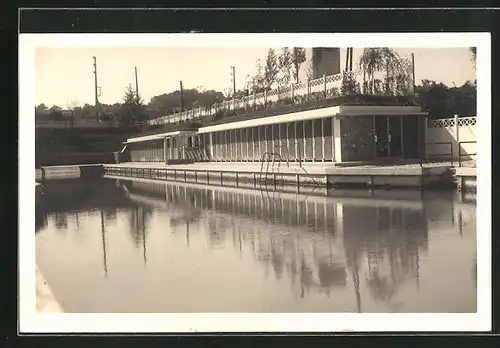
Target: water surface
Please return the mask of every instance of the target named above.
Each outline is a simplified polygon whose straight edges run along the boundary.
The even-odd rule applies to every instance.
[[[204,186],[195,187],[189,184],[105,179],[98,181],[65,180],[48,182],[36,212],[36,260],[55,295],[67,312],[135,313],[140,312],[443,312],[476,312],[476,207],[474,199],[465,199],[454,193],[426,193],[406,191],[337,191],[302,194]]]

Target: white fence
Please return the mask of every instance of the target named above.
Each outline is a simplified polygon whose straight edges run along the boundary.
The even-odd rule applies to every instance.
[[[157,125],[182,121],[197,119],[202,117],[216,114],[219,110],[230,110],[251,108],[260,105],[265,105],[271,102],[276,102],[282,99],[288,98],[292,99],[317,93],[322,93],[326,96],[335,96],[340,95],[342,82],[345,72],[336,75],[324,76],[320,78],[303,82],[297,84],[293,83],[288,86],[279,86],[271,90],[260,93],[256,93],[242,98],[229,100],[215,104],[210,107],[200,107],[188,110],[171,115],[167,115],[147,121],[149,125]],[[365,77],[362,70],[349,72],[362,90]],[[377,82],[381,83],[382,79],[377,79]],[[395,90],[396,85],[390,87]],[[411,89],[409,85],[404,88]],[[406,62],[403,58],[401,62]],[[396,91],[392,94],[398,94]]]
[[[476,160],[477,145],[476,144],[476,117],[460,117],[456,116],[453,118],[443,119],[430,121],[427,125],[426,134],[426,151],[427,157],[437,159],[441,158],[445,160],[450,158],[451,151],[454,160],[458,160],[459,156],[464,160]]]
[[[340,94],[341,86],[344,72],[334,75],[326,76],[316,79],[298,83],[292,83],[287,86],[279,86],[271,90],[260,93],[256,93],[242,98],[229,100],[215,104],[209,107],[200,107],[169,115],[167,115],[146,121],[150,125],[158,125],[196,119],[206,116],[213,115],[222,110],[229,110],[242,109],[261,105],[287,98],[295,99],[296,97],[310,95],[316,93],[324,93],[325,96],[335,96]],[[389,89],[396,95],[402,93],[397,93],[396,90],[401,90],[401,88],[409,90],[413,88],[408,81],[399,81],[392,76]],[[399,62],[399,66],[402,72],[408,76],[413,75],[413,64],[410,57],[400,57]],[[358,70],[350,72],[362,90],[367,77],[362,70]],[[372,88],[379,89],[385,84],[383,76],[386,72],[380,71],[375,74]]]
[[[176,122],[186,120],[196,119],[204,116],[213,115],[221,110],[232,110],[252,107],[258,105],[264,105],[270,102],[275,102],[281,99],[297,97],[319,92],[323,92],[333,94],[339,94],[343,77],[343,73],[338,75],[324,76],[321,78],[295,84],[293,83],[288,86],[279,86],[274,89],[260,93],[256,93],[242,98],[227,100],[209,107],[200,107],[169,115],[147,121],[149,125],[155,125]],[[360,71],[353,72],[354,76],[360,76]]]

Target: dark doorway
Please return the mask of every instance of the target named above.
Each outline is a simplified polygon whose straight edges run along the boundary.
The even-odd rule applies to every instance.
[[[389,156],[389,136],[387,120],[387,116],[374,116],[375,150],[375,158],[385,158]]]
[[[403,156],[403,136],[402,121],[403,117],[399,115],[385,115],[381,116],[374,116],[375,144],[375,158],[386,158],[401,159]]]
[[[419,139],[420,131],[419,116],[408,115],[410,116],[403,117],[402,122],[403,136],[402,140],[403,144],[403,157],[406,159],[417,159],[420,157],[419,152]]]
[[[389,157],[396,158],[402,158],[402,116],[388,116],[389,141]]]

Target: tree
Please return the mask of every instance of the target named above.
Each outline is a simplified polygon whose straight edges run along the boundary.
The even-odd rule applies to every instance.
[[[62,108],[58,106],[54,105],[48,110],[49,114],[49,119],[56,120],[61,120],[62,118]]]
[[[123,98],[123,103],[126,105],[134,105],[139,103],[137,102],[139,102],[137,98],[136,93],[133,89],[132,85],[130,84],[129,83],[125,89],[125,94]]]
[[[271,88],[272,85],[276,82],[276,78],[278,74],[279,70],[279,65],[277,57],[273,48],[269,49],[264,68],[264,84],[267,89]]]
[[[35,106],[35,118],[39,120],[46,120],[50,119],[50,115],[48,107],[43,103],[39,104],[40,105]]]
[[[385,68],[383,51],[379,48],[365,48],[361,57],[360,56],[359,65],[364,72],[363,76],[364,78],[363,85],[364,93],[374,93],[375,89],[375,73]]]
[[[447,93],[448,105],[449,109],[448,112],[449,118],[456,114],[463,116],[471,116],[476,115],[477,99],[477,88],[475,84],[471,81],[466,81],[462,86],[456,87],[448,88]]]
[[[411,64],[407,60],[401,59],[399,55],[393,50],[389,48],[365,48],[358,64],[363,71],[363,93],[394,95],[395,94],[407,94],[412,80]],[[375,75],[378,72],[383,73],[383,77],[378,79]]]
[[[292,60],[292,55],[288,47],[283,47],[281,53],[279,57],[279,68],[280,74],[279,83],[283,85],[288,85],[291,79],[291,72],[293,63]]]
[[[40,104],[35,107],[36,112],[37,111],[40,112],[44,112],[48,111],[48,107],[43,103]]]
[[[469,47],[469,52],[470,52],[472,56],[471,58],[475,64],[476,60],[476,52],[477,48],[475,47]]]
[[[261,61],[262,60],[258,59],[256,61],[256,72],[253,78],[252,79],[252,89],[254,93],[259,93],[265,90],[265,83],[264,70],[262,66]]]
[[[360,93],[358,84],[354,77],[354,74],[351,72],[345,72],[342,77],[341,90],[341,94],[344,95],[355,95]]]
[[[233,88],[231,87],[226,87],[222,92],[222,93],[224,96],[224,100],[229,100],[233,99]]]
[[[442,83],[436,83],[436,81],[427,80],[423,80],[421,86],[417,86],[416,90],[418,93],[418,99],[424,111],[429,112],[430,119],[444,118],[449,117],[448,90],[447,86]]]
[[[137,95],[131,84],[129,84],[125,89],[125,94],[123,98],[123,102],[120,109],[115,116],[115,118],[119,124],[124,125],[135,125],[143,121],[146,117],[145,109],[143,102]]]
[[[314,75],[313,65],[313,61],[311,60],[307,62],[305,68],[306,78],[309,80],[313,79]]]
[[[393,50],[389,48],[380,48],[384,66],[385,64],[385,76],[383,80],[383,92],[388,95],[392,95],[398,88],[402,90],[406,76],[405,73],[406,71],[398,54]]]
[[[74,110],[75,108],[79,106],[79,104],[77,100],[72,100],[68,102],[66,106],[68,110]]]
[[[253,91],[253,78],[249,75],[251,74],[247,74],[245,77],[244,89],[247,96],[250,92]]]
[[[473,62],[474,66],[475,69],[476,65],[476,49],[478,48],[474,47],[469,47],[469,51],[471,54],[471,61]]]
[[[199,106],[207,107],[217,102],[222,101],[224,98],[223,93],[213,90],[184,89],[183,94],[183,99],[185,108],[192,108],[197,100]],[[180,111],[180,90],[178,90],[173,92],[159,95],[152,98],[147,107],[164,115],[170,113]]]
[[[294,78],[296,83],[299,83],[299,74],[301,65],[306,61],[306,52],[305,48],[295,47],[294,47],[291,52],[292,57],[293,75]]]

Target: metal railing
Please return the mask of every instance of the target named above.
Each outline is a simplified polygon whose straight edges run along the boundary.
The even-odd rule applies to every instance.
[[[477,152],[471,153],[468,152],[464,153],[462,151],[462,144],[477,144],[477,142],[475,141],[460,141],[458,144],[459,148],[458,159],[458,166],[461,167],[462,165],[462,158],[468,156],[476,156],[477,154]]]
[[[426,150],[425,153],[425,158],[421,159],[421,165],[422,167],[423,163],[428,163],[431,158],[441,158],[446,155],[449,159],[450,163],[453,168],[454,164],[454,159],[453,144],[450,140],[450,142],[427,142],[425,143],[425,147],[430,146],[437,146],[448,145],[449,147],[449,152],[441,153],[433,153],[432,155],[428,155]]]
[[[269,152],[264,152],[261,158],[261,167],[259,179],[261,184],[263,182],[267,184],[269,180],[268,178],[269,172],[269,164],[272,163],[272,173],[273,177],[272,181],[275,186],[279,180],[277,180],[276,175],[277,173],[279,174],[280,165],[282,161],[282,157],[279,153]],[[264,163],[266,163],[266,169],[264,173]],[[277,172],[275,170],[275,165],[277,162]],[[264,181],[261,179],[265,174]]]
[[[263,165],[265,160],[268,162],[265,174],[265,180],[267,181],[269,170],[269,158],[272,162],[273,178],[276,184],[276,172],[274,172],[275,161],[276,163],[278,160],[278,173],[279,175],[280,163],[283,159],[280,153],[265,152],[261,159],[261,167],[260,178],[263,174]],[[320,185],[320,183],[316,181],[314,177],[307,171],[303,165],[303,159],[301,153],[301,147],[298,147],[297,157],[296,159],[299,165],[300,170],[309,178],[316,187]],[[289,148],[285,145],[276,144],[274,148],[282,148],[286,152],[286,156],[284,160],[289,168],[290,161]],[[284,181],[284,179],[281,180]]]

